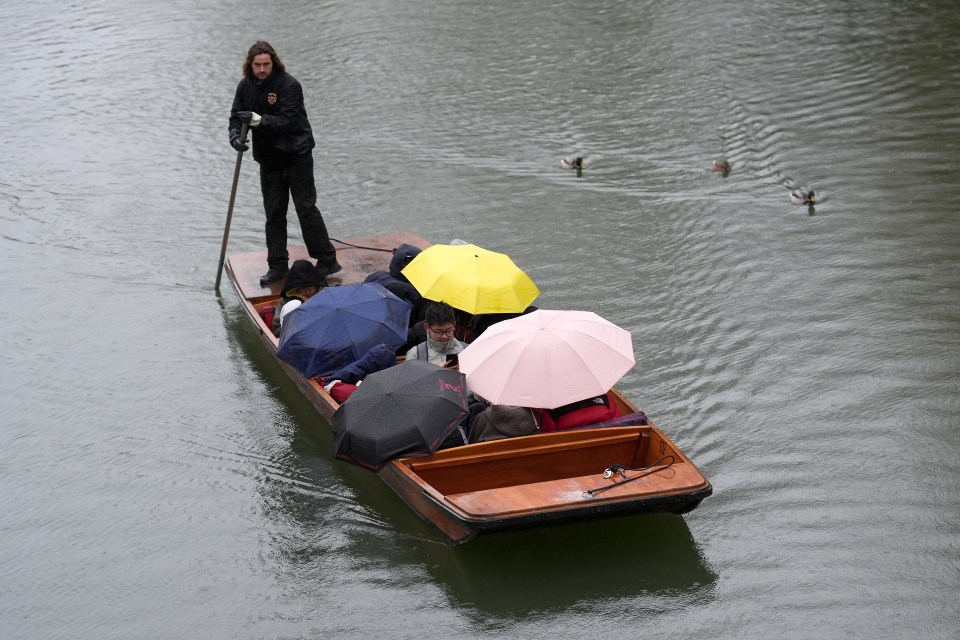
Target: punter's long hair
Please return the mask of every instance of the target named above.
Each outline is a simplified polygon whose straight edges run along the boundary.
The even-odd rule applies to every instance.
[[[243,75],[248,77],[252,72],[252,64],[253,60],[257,55],[264,54],[269,54],[271,58],[274,72],[281,72],[285,71],[285,66],[273,47],[267,42],[263,40],[259,40],[251,46],[245,59],[242,67]]]

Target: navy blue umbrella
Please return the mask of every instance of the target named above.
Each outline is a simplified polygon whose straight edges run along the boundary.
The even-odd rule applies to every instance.
[[[376,471],[390,459],[400,456],[432,453],[454,431],[467,412],[467,392],[464,374],[420,360],[412,360],[368,375],[333,415],[334,456]]]
[[[325,288],[287,315],[283,321],[277,356],[295,368],[307,378],[326,375],[359,360],[372,348],[384,344],[395,350],[406,342],[408,322],[412,307],[410,303],[397,297],[379,284],[365,283],[354,285]]]

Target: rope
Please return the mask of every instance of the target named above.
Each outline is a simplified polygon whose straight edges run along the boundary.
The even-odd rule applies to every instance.
[[[589,497],[594,497],[598,494],[608,490],[647,476],[657,472],[665,470],[671,467],[675,462],[674,456],[669,454],[662,457],[647,467],[635,468],[631,468],[616,464],[612,465],[603,471],[603,477],[609,479],[618,473],[624,476],[625,480],[607,486],[585,491],[584,494]],[[625,471],[636,471],[645,472],[628,478]],[[669,458],[670,462],[661,467],[658,467],[662,462]]]
[[[396,252],[397,248],[389,249],[374,247],[363,246],[349,243],[343,241],[335,238],[330,238],[331,242],[336,242],[343,245],[355,248],[362,249],[394,253]]]

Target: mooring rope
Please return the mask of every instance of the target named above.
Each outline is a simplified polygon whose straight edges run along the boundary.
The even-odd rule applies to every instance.
[[[625,480],[607,486],[585,491],[584,493],[590,497],[594,497],[598,494],[611,489],[669,468],[675,463],[675,457],[669,454],[662,457],[649,466],[638,468],[632,468],[623,466],[618,464],[614,464],[605,469],[603,473],[603,477],[609,479],[618,473],[624,476]],[[645,472],[634,476],[628,477],[625,471],[636,471]],[[669,458],[671,461],[663,466],[657,466]]]
[[[334,238],[330,238],[331,242],[336,242],[343,245],[355,248],[362,249],[394,253],[396,252],[397,248],[388,249],[375,247],[363,246],[350,243]]]

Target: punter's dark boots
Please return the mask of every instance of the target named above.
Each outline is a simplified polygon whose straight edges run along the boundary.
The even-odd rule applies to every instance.
[[[317,263],[317,268],[323,276],[328,276],[339,272],[342,270],[342,266],[334,258],[333,263],[321,263],[320,259]]]
[[[272,283],[283,279],[287,277],[289,271],[286,266],[282,267],[270,267],[266,274],[260,277],[260,282],[261,286],[266,286]]]

